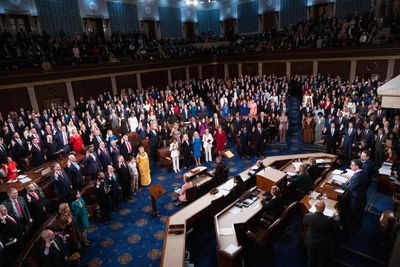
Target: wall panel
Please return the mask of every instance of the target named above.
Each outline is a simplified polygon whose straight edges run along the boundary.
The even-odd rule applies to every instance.
[[[329,74],[333,77],[339,76],[343,79],[348,80],[350,77],[350,68],[351,62],[349,61],[322,61],[318,62],[318,73],[320,73],[325,76]]]
[[[193,66],[195,67],[189,67],[189,73],[190,79],[195,78],[197,79],[198,77],[199,79],[198,70],[197,66]]]
[[[111,22],[112,29],[115,33],[115,31],[128,32],[139,31],[139,26],[138,9],[136,5],[128,3],[118,2],[107,2],[107,6],[109,15],[109,18]]]
[[[307,19],[307,0],[281,0],[281,7],[280,11],[281,15],[281,27],[288,27],[304,19]]]
[[[395,60],[394,70],[393,75],[393,77],[395,77],[399,75],[400,75],[400,59],[396,59],[398,60]]]
[[[29,97],[27,90],[28,89],[24,87],[22,88],[8,89],[0,90],[0,111],[2,112],[4,120],[6,118],[9,111],[17,111],[22,107],[27,108],[31,108],[31,105]]]
[[[101,78],[99,79],[87,80],[77,81],[73,81],[72,84],[75,100],[78,100],[81,96],[85,99],[96,98],[101,94],[105,92],[112,92],[111,79],[109,78]]]
[[[239,3],[237,9],[238,15],[238,33],[249,33],[258,32],[259,30],[258,6],[258,1],[249,1],[251,2],[247,2],[240,4]]]
[[[242,74],[245,75],[258,75],[258,64],[256,63],[243,63],[242,66]]]
[[[63,103],[65,102],[69,103],[67,91],[65,83],[59,83],[55,84],[41,85],[34,87],[38,105],[40,109],[49,107],[49,104],[52,102],[59,103],[60,100],[62,104]]]
[[[238,64],[234,63],[235,64],[228,64],[229,76],[229,78],[237,78],[238,76]]]
[[[186,69],[184,68],[180,68],[178,69],[172,69],[171,72],[172,80],[173,82],[179,80],[186,80]]]
[[[137,81],[136,74],[130,74],[132,75],[121,76],[117,76],[116,79],[117,90],[119,94],[121,91],[121,89],[128,88],[132,88],[132,90],[136,90],[137,88]]]
[[[219,78],[224,77],[224,65],[222,64],[215,64],[211,65],[203,65],[202,68],[203,79],[215,77],[215,78]]]
[[[386,80],[388,61],[386,60],[359,60],[357,61],[356,70],[356,75],[357,75],[361,78],[368,78],[372,75],[378,74],[380,79]]]
[[[161,35],[163,38],[178,37],[182,37],[182,29],[181,12],[180,8],[166,7],[159,7],[160,24],[161,30]]]
[[[291,62],[291,75],[299,74],[300,75],[312,75],[313,73],[313,63],[311,62]]]
[[[354,15],[356,11],[361,16],[363,13],[368,11],[371,6],[371,0],[336,0],[336,17],[343,19],[350,15]]]
[[[159,89],[164,89],[168,84],[168,75],[166,70],[164,71],[157,71],[153,72],[141,73],[141,80],[142,86],[145,90],[148,86],[154,86],[158,88]]]
[[[266,75],[276,74],[278,77],[282,77],[286,75],[286,63],[284,62],[273,62],[271,63],[263,63],[262,68],[262,73]]]

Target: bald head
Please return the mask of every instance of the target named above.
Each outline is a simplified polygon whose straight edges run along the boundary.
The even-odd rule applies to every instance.
[[[325,209],[325,205],[324,201],[320,200],[318,200],[315,205],[316,211],[317,212],[323,213]]]

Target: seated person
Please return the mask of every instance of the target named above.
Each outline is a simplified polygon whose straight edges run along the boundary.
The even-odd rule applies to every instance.
[[[256,166],[251,168],[251,169],[248,174],[251,177],[255,177],[258,172],[265,168],[265,167],[262,160],[259,160],[256,162]]]
[[[268,200],[267,198],[261,201],[264,210],[263,217],[269,216],[272,217],[273,222],[274,221],[281,216],[281,215],[284,210],[285,209],[283,200],[281,195],[280,194],[280,188],[277,186],[272,186],[271,191],[272,198]]]
[[[307,169],[308,173],[314,183],[317,180],[321,173],[322,173],[323,169],[319,167],[316,163],[316,159],[314,158],[310,158],[309,160],[310,164]]]
[[[233,181],[235,185],[232,189],[229,195],[231,196],[231,200],[235,200],[241,197],[246,190],[246,187],[244,182],[240,175],[236,175],[233,179]]]
[[[295,197],[296,199],[300,199],[311,190],[312,184],[312,180],[307,171],[307,166],[303,164],[299,166],[299,174],[292,179],[291,185],[295,191]]]
[[[181,188],[178,194],[179,194],[178,200],[179,201],[175,204],[178,205],[187,201],[186,196],[186,191],[191,188],[193,187],[193,183],[191,181],[189,176],[184,176],[184,183]]]

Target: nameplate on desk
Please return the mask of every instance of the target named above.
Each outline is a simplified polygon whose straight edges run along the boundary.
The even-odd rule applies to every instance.
[[[51,172],[51,168],[46,168],[41,171],[41,175],[44,176],[50,173]]]
[[[26,178],[20,178],[19,180],[21,183],[26,184],[32,181],[29,177],[24,177]]]

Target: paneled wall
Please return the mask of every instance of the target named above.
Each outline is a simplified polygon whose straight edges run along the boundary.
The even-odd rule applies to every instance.
[[[182,29],[181,12],[180,8],[168,7],[159,7],[160,24],[161,30],[161,37],[164,38],[178,37],[182,37]]]
[[[305,19],[307,19],[307,0],[281,0],[281,7],[280,11],[281,19],[281,27],[287,27],[298,22],[299,21]]]
[[[313,73],[313,63],[311,62],[292,62],[291,65],[291,75],[299,74],[300,75],[312,75]]]
[[[139,31],[139,26],[138,9],[135,4],[119,2],[107,2],[107,6],[109,17],[111,23],[112,31],[131,32],[135,31]]]
[[[361,78],[368,77],[372,75],[379,75],[380,80],[381,79],[385,79],[387,74],[388,61],[386,60],[359,60],[358,62],[357,60],[356,75],[357,75]]]
[[[262,66],[262,70],[263,74],[269,75],[274,74],[278,76],[279,77],[285,76],[286,74],[286,63],[284,62],[269,62],[267,63],[263,63]]]
[[[222,64],[215,64],[211,65],[206,65],[202,66],[202,69],[203,79],[215,77],[217,78],[224,77],[224,65]]]
[[[360,16],[361,15],[365,12],[368,11],[371,6],[371,0],[336,0],[336,16],[339,18],[343,19],[345,18],[349,15],[354,15],[357,10]]]
[[[242,74],[245,75],[258,75],[258,64],[256,63],[243,63],[242,66]]]
[[[3,116],[3,118],[6,118],[7,113],[10,111],[15,111],[20,110],[18,109],[22,107],[26,108],[31,107],[31,105],[26,86],[22,88],[9,89],[1,90],[0,91],[0,112],[2,112]]]
[[[186,68],[180,68],[176,69],[172,69],[171,71],[171,75],[172,81],[182,80],[186,80]]]
[[[78,2],[77,0],[70,0],[66,1],[60,0],[40,0],[36,2],[38,14],[42,30],[53,36],[58,36],[61,28],[66,34],[70,36],[77,33],[81,33],[83,31],[80,14]]]
[[[35,93],[37,100],[40,109],[49,107],[50,103],[54,102],[57,103],[62,103],[67,102],[68,104],[68,96],[65,83],[56,83],[58,84],[39,85],[34,87]]]
[[[344,79],[348,80],[350,77],[350,70],[351,62],[349,61],[322,61],[318,62],[318,73],[320,73],[324,75],[328,75],[329,74],[334,77],[338,76],[338,75]]]
[[[86,80],[76,81],[72,82],[73,92],[75,99],[76,100],[83,96],[84,99],[88,99],[91,97],[96,97],[101,94],[105,92],[112,92],[111,79],[109,78],[101,78],[99,79]]]
[[[398,76],[396,75],[400,75],[400,59],[399,59],[395,60],[393,75],[393,77]]]
[[[136,90],[137,88],[137,78],[135,74],[130,75],[118,76],[117,75],[116,80],[117,92],[120,93],[121,91],[121,89],[126,89],[131,88],[132,90]]]
[[[238,5],[237,9],[238,15],[238,33],[251,33],[258,32],[259,30],[258,4],[258,1],[249,1],[251,2],[246,2]]]
[[[166,70],[162,70],[162,71],[149,72],[143,73],[141,75],[141,79],[142,87],[146,89],[146,88],[150,86],[154,86],[160,89],[160,88],[164,89],[167,84],[168,86],[168,75]]]

